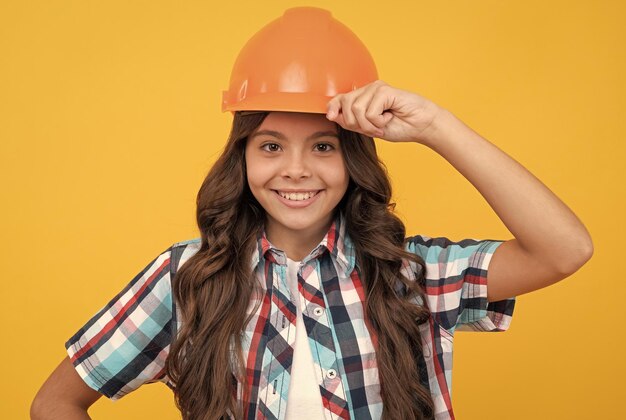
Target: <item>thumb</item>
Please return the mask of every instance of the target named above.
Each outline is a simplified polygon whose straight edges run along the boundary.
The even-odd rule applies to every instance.
[[[389,111],[385,111],[382,115],[383,119],[383,127],[389,123],[393,118],[394,117],[393,113]]]

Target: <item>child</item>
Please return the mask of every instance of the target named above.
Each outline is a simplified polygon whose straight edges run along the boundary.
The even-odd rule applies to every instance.
[[[421,96],[379,82],[370,54],[354,35],[322,9],[294,8],[254,36],[242,51],[233,70],[230,90],[224,94],[224,109],[234,112],[232,130],[224,151],[204,181],[198,195],[197,219],[201,238],[172,245],[147,266],[128,285],[66,343],[68,356],[45,383],[31,407],[33,418],[87,418],[87,408],[102,395],[116,400],[146,383],[161,381],[173,388],[178,406],[186,419],[253,418],[438,419],[454,418],[450,396],[453,333],[457,330],[500,331],[508,329],[516,295],[545,287],[574,273],[593,254],[590,236],[575,215],[527,170],[461,122],[453,114]],[[441,155],[475,186],[516,238],[507,241],[406,237],[403,223],[392,213],[390,182],[376,154],[373,136],[387,141],[421,143]]]

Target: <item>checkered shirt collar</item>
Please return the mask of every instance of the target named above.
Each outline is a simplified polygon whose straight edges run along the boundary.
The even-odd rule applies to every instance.
[[[355,252],[354,245],[346,230],[344,213],[338,212],[329,229],[322,240],[302,261],[305,265],[308,261],[320,257],[326,250],[336,260],[348,276],[355,267]],[[251,260],[252,269],[255,270],[259,264],[267,260],[280,265],[286,265],[287,261],[285,252],[273,246],[267,237],[264,229],[261,229],[258,235],[256,247]]]

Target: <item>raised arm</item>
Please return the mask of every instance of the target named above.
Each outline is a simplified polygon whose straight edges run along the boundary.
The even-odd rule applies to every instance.
[[[53,372],[43,385],[36,395],[31,405],[30,412],[31,419],[36,420],[69,420],[90,419],[87,410],[95,401],[99,399],[102,395],[88,386],[77,373],[68,357],[66,357]]]
[[[572,211],[551,191],[519,163],[470,128],[448,111],[418,95],[397,89],[379,81],[347,94],[339,95],[329,102],[327,117],[348,129],[395,142],[415,142],[423,144],[437,152],[477,188],[515,238],[501,245],[493,255],[488,272],[488,300],[495,301],[522,294],[545,287],[567,277],[579,269],[593,254],[592,240],[585,227]]]

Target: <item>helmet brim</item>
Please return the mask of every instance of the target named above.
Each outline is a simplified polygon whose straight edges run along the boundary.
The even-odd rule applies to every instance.
[[[222,111],[273,111],[292,112],[315,113],[325,114],[327,111],[327,104],[333,98],[325,96],[308,93],[280,92],[270,93],[257,94],[253,97],[240,99],[231,103],[225,97],[222,104]],[[228,94],[224,91],[224,97]]]

